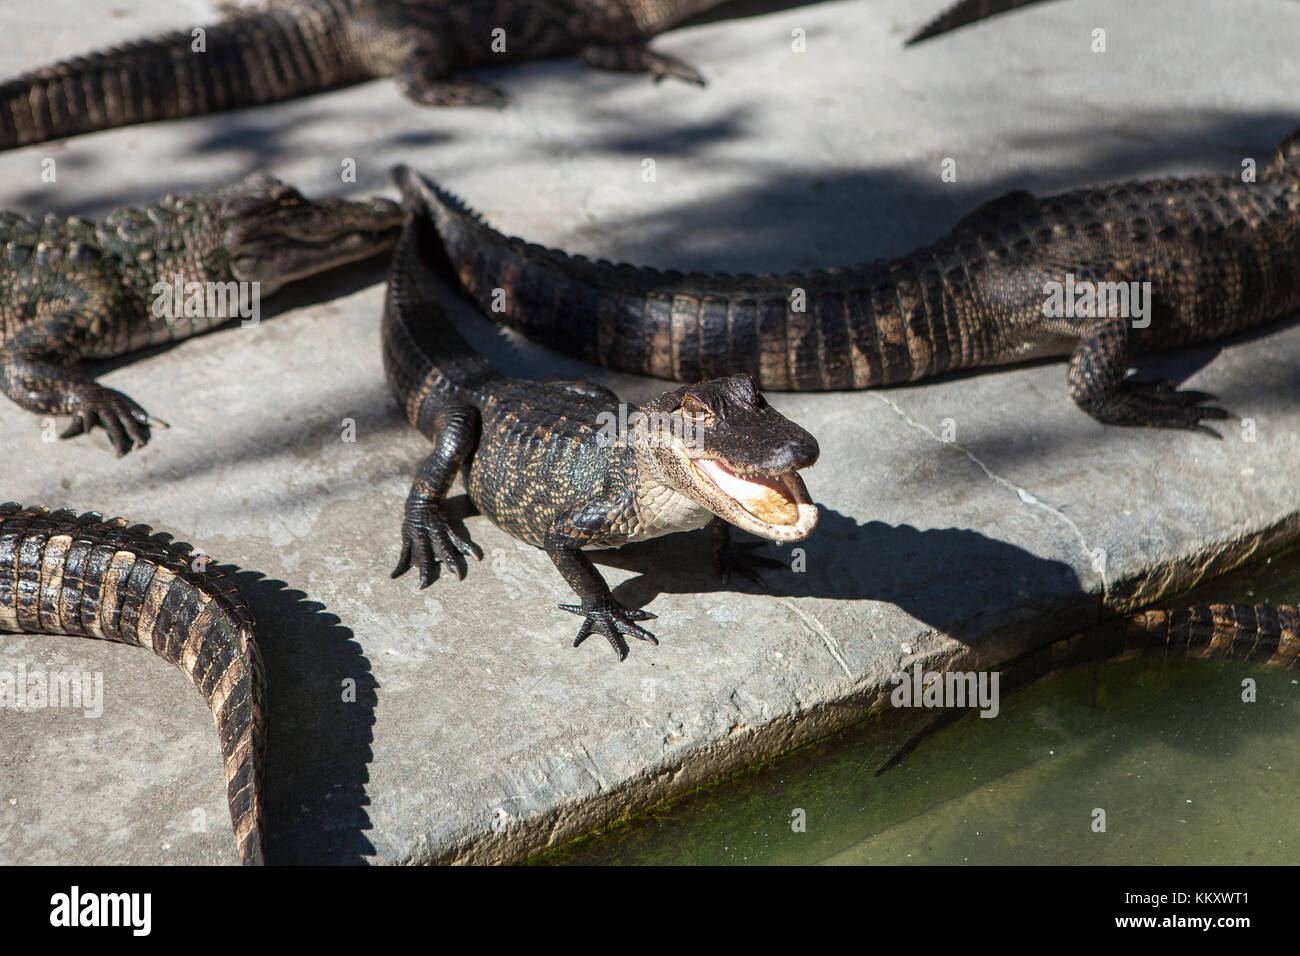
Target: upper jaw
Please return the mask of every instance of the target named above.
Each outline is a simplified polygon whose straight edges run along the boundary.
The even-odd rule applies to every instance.
[[[359,202],[330,199],[291,205],[271,211],[232,216],[224,238],[238,279],[278,286],[383,252],[395,243],[400,227],[400,208],[388,199],[373,198]]]
[[[276,287],[381,253],[393,245],[396,235],[378,231],[359,231],[339,235],[318,243],[271,235],[248,240],[232,252],[235,277],[245,281],[259,281]]]
[[[693,496],[721,518],[749,532],[776,542],[791,542],[805,540],[817,526],[818,513],[797,470],[793,468],[773,473],[764,473],[761,468],[743,475],[719,460],[683,455],[687,470],[696,487]]]

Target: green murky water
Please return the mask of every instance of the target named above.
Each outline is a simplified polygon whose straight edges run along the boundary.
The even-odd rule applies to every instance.
[[[894,711],[533,861],[548,864],[836,864],[915,863],[1294,864],[1300,862],[1300,674],[1226,662],[1164,662],[1140,660],[1089,666],[1003,696],[997,719],[979,719],[971,713],[926,741],[897,767],[878,778],[874,771],[933,716],[922,711]],[[1186,604],[1219,601],[1300,603],[1300,555],[1294,554],[1203,587]],[[1242,702],[1243,679],[1256,681],[1256,702]]]

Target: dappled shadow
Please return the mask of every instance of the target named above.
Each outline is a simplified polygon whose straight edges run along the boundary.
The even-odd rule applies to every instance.
[[[366,791],[378,684],[352,631],[322,605],[286,583],[252,571],[223,567],[252,611],[267,678],[268,748],[266,763],[266,836],[268,861],[278,864],[325,864],[358,863],[376,852],[366,833],[371,829]]]

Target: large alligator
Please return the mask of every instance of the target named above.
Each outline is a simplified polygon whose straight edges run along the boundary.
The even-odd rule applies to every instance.
[[[1174,610],[1150,610],[1099,624],[1083,632],[990,667],[980,661],[978,652],[968,650],[945,664],[945,671],[995,670],[999,674],[998,693],[1009,693],[1052,675],[1100,661],[1158,657],[1168,660],[1234,660],[1286,669],[1300,668],[1300,607],[1234,604],[1198,606]],[[957,721],[968,711],[952,707],[942,711],[875,772],[877,777],[897,765],[921,743],[941,728]]]
[[[420,468],[405,504],[401,553],[393,578],[418,565],[421,588],[429,585],[442,564],[461,578],[466,557],[478,550],[451,527],[442,505],[457,474],[463,472],[471,500],[480,512],[513,536],[545,550],[582,603],[559,606],[584,618],[574,646],[598,631],[624,660],[628,652],[625,634],[655,643],[653,635],[636,623],[655,616],[619,605],[584,550],[604,548],[712,524],[714,555],[719,570],[751,573],[754,565],[771,564],[729,544],[729,524],[776,542],[802,541],[816,528],[817,512],[797,471],[815,463],[819,447],[812,436],[769,406],[747,375],[717,379],[681,388],[629,410],[611,390],[585,382],[516,380],[502,375],[460,338],[443,309],[452,289],[437,274],[438,241],[425,205],[426,194],[418,176],[399,166],[393,176],[403,193],[404,223],[391,266],[382,330],[384,368],[392,392],[409,419],[435,446]]]
[[[492,87],[457,76],[461,71],[533,59],[577,55],[594,67],[672,76],[703,85],[702,77],[683,61],[646,49],[645,40],[723,0],[274,0],[256,8],[232,9],[220,23],[134,42],[53,64],[0,84],[0,150],[104,129],[230,110],[300,97],[380,77],[393,77],[402,93],[416,103],[441,106],[499,104],[503,95]]]
[[[250,613],[231,583],[183,544],[121,518],[104,520],[101,514],[0,504],[0,633],[50,634],[96,638],[144,647],[185,672],[203,696],[215,720],[224,761],[228,803],[241,860],[246,864],[264,864],[262,781],[266,733],[265,680]]]
[[[857,389],[914,381],[954,370],[1015,363],[1048,356],[1069,356],[1069,394],[1083,410],[1104,424],[1190,429],[1218,434],[1201,420],[1226,418],[1207,393],[1178,390],[1175,382],[1125,378],[1135,354],[1204,342],[1290,315],[1300,307],[1300,136],[1299,132],[1284,141],[1253,183],[1239,175],[1097,186],[1041,199],[1019,190],[984,204],[962,219],[945,239],[895,259],[805,274],[765,275],[684,274],[590,260],[504,236],[439,187],[428,184],[428,205],[463,286],[488,314],[542,343],[599,365],[681,381],[724,375],[751,374],[762,388],[781,390]]]
[[[0,391],[24,408],[41,414],[74,416],[62,438],[103,426],[119,456],[147,443],[154,420],[128,396],[100,385],[76,367],[81,359],[110,357],[203,332],[237,317],[256,318],[261,297],[297,280],[385,251],[396,240],[399,208],[388,199],[308,201],[292,187],[256,173],[237,185],[186,196],[171,196],[144,208],[117,209],[100,222],[51,215],[41,219],[0,212]]]

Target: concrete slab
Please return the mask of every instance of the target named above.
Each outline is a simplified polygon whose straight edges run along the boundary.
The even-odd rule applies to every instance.
[[[283,295],[277,316],[252,329],[229,328],[111,368],[103,378],[173,424],[142,452],[115,461],[102,436],[46,444],[37,418],[0,406],[0,498],[120,513],[172,532],[233,566],[258,617],[270,684],[269,851],[280,862],[509,861],[838,727],[868,711],[891,672],[976,641],[1008,650],[1058,636],[1096,617],[1299,537],[1300,327],[1286,323],[1220,346],[1156,359],[1149,365],[1219,395],[1240,418],[1226,423],[1225,440],[1101,429],[1067,400],[1064,364],[1051,363],[872,393],[771,396],[776,406],[817,435],[824,456],[807,481],[824,514],[801,573],[772,574],[766,587],[724,587],[712,577],[703,534],[669,537],[599,559],[621,598],[657,612],[660,647],[638,646],[621,666],[597,640],[571,650],[574,620],[553,607],[569,595],[547,558],[474,516],[467,526],[487,555],[463,583],[391,581],[402,500],[426,445],[391,405],[377,350],[383,265],[372,264]],[[1037,7],[912,51],[900,45],[944,0],[844,0],[736,17],[675,31],[655,43],[707,72],[707,90],[591,72],[568,60],[485,73],[514,99],[506,111],[417,109],[383,81],[275,107],[123,130],[0,155],[4,207],[89,214],[266,170],[314,194],[391,193],[385,172],[399,160],[437,176],[505,230],[580,253],[663,267],[747,271],[816,268],[899,253],[942,234],[973,205],[1014,187],[1052,192],[1095,180],[1232,171],[1294,129],[1300,10],[1271,0],[1156,0],[1138,7],[1083,0]],[[212,723],[188,682],[138,650],[22,636],[0,642],[0,670],[75,667],[104,674],[104,713],[0,711],[0,862],[235,862]],[[91,15],[78,0],[49,0],[0,15],[0,74],[211,15],[205,0],[126,0]],[[497,363],[515,374],[582,375],[644,400],[663,385],[595,370],[527,345],[466,312],[462,327]],[[41,159],[56,159],[57,183],[41,182]],[[956,159],[957,182],[940,182],[940,162]],[[1107,53],[1089,49],[1096,27],[1106,29]],[[793,30],[806,31],[807,53],[791,51]],[[357,161],[357,183],[339,178],[347,159]],[[645,158],[656,160],[656,182],[640,179]],[[343,702],[344,680],[356,681],[356,702]]]

